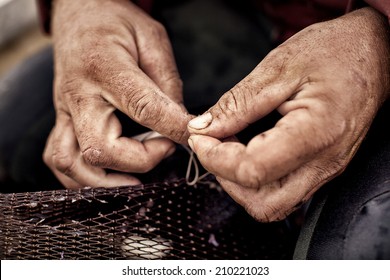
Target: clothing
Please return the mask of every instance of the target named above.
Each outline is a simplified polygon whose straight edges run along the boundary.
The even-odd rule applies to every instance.
[[[362,6],[363,1],[351,0],[293,0],[285,1],[261,0],[263,1],[254,0],[262,9],[267,16],[274,20],[278,27],[278,37],[279,41],[284,41],[302,29],[317,22],[328,20],[338,17],[345,13]],[[390,15],[390,1],[372,0],[366,0],[365,2],[389,17]]]
[[[341,16],[352,9],[352,2],[355,1],[347,0],[299,0],[281,1],[265,0],[261,1],[257,0],[253,0],[253,3],[268,17],[275,23],[276,27],[275,31],[278,43],[284,41],[299,31],[312,24],[323,21],[332,19]]]
[[[277,0],[250,0],[247,5],[253,5],[263,12],[268,17],[273,20],[277,27],[275,31],[275,39],[279,42],[284,41],[300,30],[314,23],[332,19],[361,6],[364,1],[356,0]],[[42,26],[47,33],[50,29],[50,12],[51,0],[38,0]],[[376,0],[365,0],[365,2],[385,15],[390,19],[390,1]],[[159,3],[159,1],[147,0],[134,0],[134,2],[150,14],[153,9],[153,4]]]

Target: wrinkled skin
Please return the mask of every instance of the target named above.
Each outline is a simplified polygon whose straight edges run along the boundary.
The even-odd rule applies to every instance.
[[[175,146],[171,139],[180,143],[186,143],[188,138],[186,126],[190,118],[182,104],[182,85],[173,56],[171,46],[165,30],[161,24],[155,21],[128,0],[99,1],[95,0],[71,1],[53,0],[52,29],[55,57],[55,70],[54,99],[56,114],[56,123],[48,139],[44,153],[43,159],[65,187],[76,188],[88,185],[96,187],[105,186],[131,185],[139,183],[138,179],[123,172],[141,173],[150,170],[163,159],[174,152]],[[117,108],[137,122],[167,137],[148,140],[141,142],[121,136],[122,127],[114,112]],[[106,173],[107,168],[121,172]]]
[[[350,161],[364,138],[379,107],[389,96],[389,23],[382,15],[370,8],[364,8],[334,20],[313,25],[303,30],[275,49],[246,77],[229,91],[222,96],[218,103],[201,116],[191,121],[188,127],[191,134],[189,143],[206,169],[215,174],[226,191],[254,217],[260,221],[271,221],[283,219],[302,203],[308,200],[318,188],[342,172]],[[237,133],[255,121],[260,119],[276,108],[283,116],[273,128],[254,137],[247,145],[222,140]]]

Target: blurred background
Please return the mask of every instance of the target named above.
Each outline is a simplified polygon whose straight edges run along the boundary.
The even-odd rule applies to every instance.
[[[36,1],[32,0],[0,0],[0,78],[8,71],[23,60],[39,50],[40,49],[50,44],[50,37],[44,33],[40,26]]]

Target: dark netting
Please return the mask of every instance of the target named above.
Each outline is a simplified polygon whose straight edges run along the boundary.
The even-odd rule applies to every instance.
[[[184,179],[132,187],[105,188],[73,190],[60,190],[22,193],[0,194],[0,259],[7,259],[287,259],[292,257],[293,243],[285,222],[263,224],[255,221],[225,193],[212,177],[207,181],[191,186],[187,185]]]

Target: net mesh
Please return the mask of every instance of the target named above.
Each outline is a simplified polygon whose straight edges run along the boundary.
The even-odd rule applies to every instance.
[[[288,230],[283,222],[264,224],[256,222],[223,191],[216,181],[212,178],[204,182],[189,186],[184,179],[171,180],[163,183],[154,183],[132,187],[104,188],[89,188],[78,190],[60,190],[20,193],[0,194],[0,259],[284,259],[291,258],[293,247]]]

